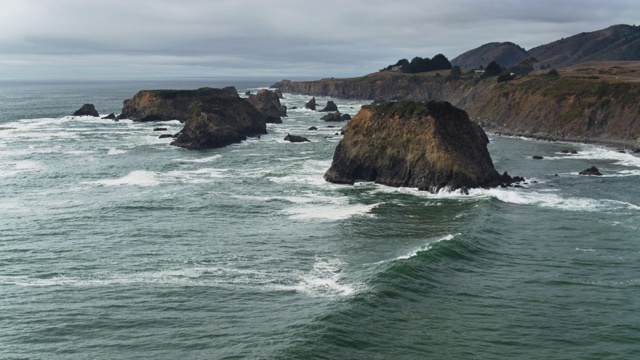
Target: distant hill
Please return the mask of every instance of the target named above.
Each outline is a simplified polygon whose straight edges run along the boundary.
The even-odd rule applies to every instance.
[[[530,49],[529,54],[534,57],[543,65],[550,65],[555,68],[568,67],[586,61],[640,61],[640,27],[625,25],[615,25],[602,30],[579,34]]]
[[[486,67],[491,61],[495,61],[503,67],[510,67],[529,57],[529,53],[523,48],[511,42],[491,42],[466,52],[458,56],[451,61],[451,65],[456,65],[463,69],[476,69],[481,66]]]

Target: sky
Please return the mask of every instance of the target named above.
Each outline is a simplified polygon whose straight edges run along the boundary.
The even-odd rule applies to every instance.
[[[0,80],[15,79],[115,79],[217,77],[313,78],[359,76],[376,71],[402,58],[429,57],[442,53],[451,60],[460,54],[489,42],[511,41],[527,49],[580,33],[598,30],[617,24],[634,25],[640,18],[640,0],[548,0],[526,1],[504,0],[325,0],[321,1],[285,0],[0,0]]]

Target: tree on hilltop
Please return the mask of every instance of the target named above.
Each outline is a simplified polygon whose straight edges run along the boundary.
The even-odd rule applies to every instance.
[[[503,68],[494,60],[488,64],[483,75],[485,77],[497,76],[501,74],[503,70]]]

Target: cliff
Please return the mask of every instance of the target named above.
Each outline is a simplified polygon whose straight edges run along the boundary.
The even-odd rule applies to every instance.
[[[326,79],[315,81],[299,82],[283,81],[277,84],[283,92],[299,93],[308,95],[377,100],[398,100],[403,99],[424,101],[429,100],[447,101],[467,111],[471,119],[478,122],[489,130],[512,135],[521,135],[554,140],[612,143],[640,147],[640,104],[637,100],[640,95],[640,68],[637,63],[591,63],[588,68],[561,69],[559,78],[542,74],[522,77],[507,82],[497,83],[495,77],[482,79],[476,77],[453,80],[443,73],[444,77],[377,73],[358,78],[342,79]]]
[[[357,181],[371,181],[390,186],[416,187],[421,190],[437,192],[444,188],[449,191],[477,187],[496,186],[513,180],[507,175],[501,176],[495,169],[487,149],[488,138],[480,126],[470,121],[466,113],[445,102],[425,102],[401,101],[401,102],[364,106],[352,120],[336,149],[331,167],[325,174],[325,179],[330,182],[346,184],[352,184]]]

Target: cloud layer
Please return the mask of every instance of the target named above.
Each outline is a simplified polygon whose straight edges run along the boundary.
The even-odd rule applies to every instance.
[[[281,0],[264,1],[252,0],[123,0],[101,1],[71,0],[0,0],[0,78],[110,78],[181,76],[339,76],[360,75],[377,70],[400,58],[427,57],[443,52],[450,59],[463,52],[492,41],[512,41],[528,49],[557,39],[622,23],[631,24],[640,17],[640,5],[635,1],[548,1],[528,2],[511,0],[491,1],[460,0],[438,1],[401,0],[394,2],[377,0],[361,1],[327,0],[320,2]]]

